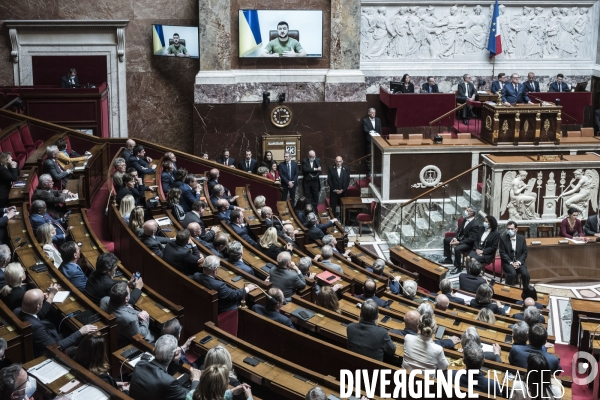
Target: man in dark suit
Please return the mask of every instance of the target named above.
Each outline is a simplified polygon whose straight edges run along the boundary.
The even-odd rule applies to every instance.
[[[243,254],[244,248],[240,241],[234,240],[229,244],[227,248],[228,258],[229,263],[243,271],[251,275],[256,275],[253,269],[243,261]]]
[[[191,211],[194,203],[200,199],[200,195],[201,187],[196,178],[194,174],[188,174],[184,180],[184,184],[180,186],[181,194],[180,200],[180,204],[183,209],[186,213]]]
[[[497,94],[498,92],[502,92],[503,89],[506,84],[506,82],[507,78],[505,73],[499,73],[498,76],[498,80],[493,82],[492,83],[490,90],[493,94]]]
[[[224,150],[223,148],[222,156],[216,159],[216,162],[222,165],[233,167],[235,168],[235,159],[231,157],[230,158],[230,154],[229,149],[225,148]]]
[[[438,85],[435,82],[435,81],[434,77],[430,76],[428,77],[427,78],[427,82],[422,84],[422,88],[421,93],[439,93]]]
[[[353,296],[364,301],[369,300],[373,301],[380,307],[389,308],[388,302],[379,298],[376,294],[376,284],[374,280],[369,278],[363,283],[363,293],[359,295],[355,295]]]
[[[296,231],[293,226],[292,224],[285,224],[283,225],[282,234],[279,236],[282,238],[288,243],[290,243],[295,249],[299,249],[299,247],[295,240]]]
[[[470,342],[463,350],[463,358],[467,371],[472,370],[478,371],[473,377],[475,380],[470,383],[469,375],[465,374],[461,375],[459,379],[459,385],[464,388],[467,388],[486,393],[489,393],[494,396],[503,397],[501,389],[497,382],[489,380],[486,374],[481,371],[484,361],[484,353],[480,345]],[[453,382],[458,370],[452,371]]]
[[[451,280],[447,279],[443,279],[440,283],[439,287],[440,287],[441,294],[443,294],[447,297],[449,301],[454,303],[464,305],[465,303],[464,299],[460,297],[454,296],[451,294],[453,293]]]
[[[244,217],[243,213],[239,210],[233,210],[230,214],[230,225],[233,230],[237,234],[245,241],[249,244],[254,247],[258,246],[257,242],[251,237],[251,232],[248,228],[247,224],[244,223]]]
[[[307,233],[311,243],[317,242],[315,241],[320,240],[325,236],[325,231],[330,227],[334,225],[337,220],[336,218],[331,219],[325,224],[318,224],[318,217],[314,213],[310,213],[307,217],[307,228],[309,229]]]
[[[59,211],[62,212],[66,211],[66,199],[73,198],[77,195],[72,193],[67,189],[63,189],[62,191],[54,190],[53,187],[54,183],[51,175],[47,174],[44,174],[39,177],[39,183],[32,197],[32,201],[39,200],[43,200],[45,203],[49,212],[56,216],[58,216]]]
[[[451,264],[452,262],[451,256],[453,251],[455,256],[454,265],[455,269],[449,273],[454,274],[462,271],[462,267],[461,258],[463,253],[467,253],[472,249],[479,225],[475,218],[477,214],[476,210],[471,205],[464,210],[462,224],[458,228],[454,237],[447,237],[443,239],[444,249],[444,254],[445,258],[442,263],[445,264]],[[454,245],[454,249],[450,248]]]
[[[530,100],[523,84],[519,83],[519,75],[514,72],[511,76],[511,82],[505,85],[502,91],[502,99],[505,106],[510,106],[519,103],[519,104],[524,103],[533,104]]]
[[[45,202],[41,200],[35,200],[31,206],[30,221],[34,233],[42,225],[46,223],[51,223],[54,227],[56,231],[56,234],[53,238],[53,243],[58,246],[62,245],[68,236],[70,236],[70,231],[71,227],[67,225],[69,213],[66,213],[61,219],[56,219],[48,214],[47,215]]]
[[[529,306],[521,313],[516,313],[511,316],[516,319],[521,321],[525,321],[530,327],[536,323],[545,323],[545,319],[538,309],[534,306]]]
[[[230,288],[226,283],[218,279],[217,278],[217,270],[220,265],[220,260],[217,256],[212,255],[207,256],[202,266],[202,272],[196,272],[192,278],[208,289],[217,291],[218,299],[218,313],[221,313],[237,309],[244,295],[244,289],[248,293],[257,288],[258,286],[254,284],[248,284],[245,288],[235,289]]]
[[[49,287],[49,295],[45,301],[44,293],[39,289],[28,290],[25,294],[22,301],[22,307],[15,310],[15,314],[23,321],[31,323],[32,333],[34,357],[39,357],[45,353],[47,346],[57,343],[65,351],[72,346],[76,345],[80,341],[84,335],[97,331],[97,327],[93,325],[86,325],[66,338],[62,338],[57,331],[53,323],[44,319],[52,308],[51,304],[54,297],[58,290],[57,286],[53,285]]]
[[[384,356],[390,357],[394,355],[396,350],[396,346],[392,341],[386,329],[378,326],[378,319],[379,315],[378,306],[374,301],[369,299],[362,303],[359,321],[358,323],[352,323],[347,326],[347,338],[349,350],[380,361],[384,361]]]
[[[564,82],[564,75],[562,74],[558,74],[555,82],[551,83],[549,87],[549,92],[570,92],[570,89],[567,83]]]
[[[376,112],[375,108],[369,108],[368,113],[368,117],[363,119],[362,129],[365,139],[366,143],[365,148],[366,150],[365,155],[371,155],[371,143],[372,139],[370,134],[371,132],[378,133],[380,136],[382,133],[382,129],[381,120],[375,116]],[[370,160],[371,159],[367,158],[367,166],[371,165],[370,164]]]
[[[258,165],[257,160],[252,158],[252,154],[251,150],[247,149],[246,148],[245,157],[243,160],[239,162],[238,167],[240,169],[246,172],[255,174],[257,173]]]
[[[292,206],[294,206],[296,202],[296,189],[298,181],[298,177],[299,173],[297,163],[291,159],[290,153],[286,152],[284,154],[284,162],[279,164],[279,172],[281,180],[282,194],[282,201],[286,201],[289,193]]]
[[[204,257],[200,254],[196,245],[191,239],[191,235],[188,229],[183,229],[177,233],[175,241],[169,241],[163,251],[162,259],[167,263],[180,272],[189,276],[193,275],[198,269],[204,260]]]
[[[132,155],[129,160],[128,167],[134,167],[138,172],[138,177],[141,178],[143,184],[145,174],[155,173],[154,172],[156,168],[156,164],[149,164],[145,156],[145,151],[144,147],[140,145],[136,145],[132,151]]]
[[[172,375],[176,373],[179,366],[179,361],[182,354],[178,344],[177,338],[172,335],[163,335],[156,342],[154,352],[155,358],[151,361],[142,360],[137,363],[134,369],[130,384],[129,395],[133,398],[151,400],[185,400],[188,393],[188,389],[184,388],[179,380],[175,379]],[[190,376],[191,384],[189,391],[195,390],[199,383],[201,371],[192,367],[189,372]]]
[[[330,166],[328,169],[328,184],[330,188],[330,206],[334,212],[336,217],[339,217],[341,206],[341,198],[345,196],[347,190],[350,182],[350,172],[348,168],[343,165],[343,160],[341,156],[337,156],[335,160],[335,166]]]
[[[73,177],[73,169],[68,170],[64,170],[57,161],[57,157],[59,152],[58,147],[54,145],[47,147],[46,152],[47,157],[43,164],[43,173],[51,175],[54,181],[55,185],[59,186],[59,183],[62,187],[66,187],[67,181]]]
[[[529,344],[526,348],[513,346],[509,355],[509,361],[511,365],[523,368],[527,368],[527,359],[531,353],[535,352],[540,354],[547,360],[551,374],[557,371],[562,372],[560,361],[558,357],[544,350],[544,346],[547,341],[547,329],[540,323],[530,326],[529,333]]]
[[[136,145],[136,142],[132,139],[128,139],[126,142],[125,147],[121,153],[121,157],[126,161],[127,165],[129,164],[129,160],[132,154],[133,149]]]
[[[209,171],[208,179],[209,178],[207,182],[208,191],[207,195],[211,194],[215,185],[219,184],[218,180],[220,173],[218,169],[214,168]],[[224,195],[231,196],[231,192],[225,187],[223,187],[224,191]]]
[[[468,100],[475,101],[476,91],[475,87],[472,82],[472,77],[468,74],[463,75],[463,76],[463,82],[459,83],[457,87],[456,102],[462,104],[467,103]],[[473,113],[471,105],[467,104],[461,111],[461,116],[465,124],[468,124],[467,119],[468,117],[473,118],[477,116]]]
[[[172,161],[168,160],[163,162],[163,169],[161,173],[161,185],[163,192],[166,196],[175,181],[174,176],[174,165]]]
[[[74,68],[70,68],[68,74],[62,77],[61,80],[60,84],[61,88],[71,88],[80,87],[80,84],[77,75],[76,69]]]
[[[153,219],[145,222],[143,226],[143,234],[140,239],[145,246],[158,256],[162,258],[164,248],[167,244],[171,242],[167,237],[155,236],[158,228],[158,223]]]
[[[7,245],[3,244],[0,244],[0,287],[4,287],[5,284],[6,286],[6,281],[4,276],[4,272],[7,265],[11,262],[11,258],[12,254],[10,249]]]
[[[284,300],[283,292],[279,289],[275,287],[271,287],[267,293],[266,307],[256,303],[251,309],[258,314],[284,325],[295,330],[296,328],[288,317],[280,313],[279,310],[283,306]]]
[[[586,236],[593,236],[600,237],[600,209],[599,207],[597,215],[592,215],[588,217],[584,226],[583,229]]]
[[[310,150],[307,158],[302,159],[303,186],[304,190],[304,194],[308,201],[310,201],[316,210],[319,200],[319,195],[321,186],[319,176],[322,170],[321,160],[316,157],[316,151]]]
[[[482,276],[482,264],[475,260],[471,260],[468,270],[468,273],[459,275],[459,286],[460,290],[469,291],[467,292],[476,293],[481,284],[485,284],[489,283],[492,287],[496,280],[489,282],[487,278]]]
[[[210,242],[214,239],[214,235],[221,229],[217,226],[208,229],[202,219],[206,209],[207,205],[203,200],[196,200],[192,206],[192,210],[186,213],[181,223],[182,227],[187,227],[191,223],[198,223],[201,228],[201,232],[200,236],[205,242]]]
[[[530,281],[530,277],[525,263],[527,256],[527,249],[525,237],[516,233],[517,229],[517,224],[513,221],[508,221],[506,227],[506,234],[502,235],[499,244],[499,251],[502,262],[502,267],[506,275],[505,282],[506,285],[514,285],[517,274],[521,274],[522,282],[523,287],[528,287]]]
[[[540,92],[539,83],[539,82],[535,80],[535,75],[533,72],[529,72],[527,81],[524,84],[526,93],[533,92]]]
[[[291,301],[292,294],[295,294],[297,290],[302,289],[306,286],[306,282],[302,273],[292,260],[290,252],[284,251],[277,256],[277,267],[271,269],[269,277],[272,285],[281,289],[287,302]]]
[[[230,217],[231,209],[231,207],[228,201],[224,199],[220,199],[216,202],[215,207],[218,213],[218,220],[220,221],[224,220],[229,221]]]

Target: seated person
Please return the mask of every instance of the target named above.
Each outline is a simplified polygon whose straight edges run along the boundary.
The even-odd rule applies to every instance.
[[[448,308],[450,302],[447,296],[442,294],[440,294],[436,296],[435,301],[435,309],[442,311],[446,311]]]
[[[231,264],[247,273],[251,275],[255,275],[254,270],[248,265],[244,263],[243,258],[243,251],[244,249],[242,245],[239,241],[233,240],[228,246],[228,260]]]
[[[133,148],[131,157],[127,160],[128,164],[127,165],[134,168],[138,171],[138,175],[143,181],[146,174],[153,174],[156,168],[156,164],[149,165],[148,159],[146,158],[145,153],[144,147],[141,145],[137,145]]]
[[[402,290],[400,286],[401,275],[388,277],[384,275],[385,260],[381,259],[377,259],[373,264],[373,268],[367,267],[366,268],[367,271],[375,273],[375,274],[388,279],[388,284],[390,291],[394,294],[400,294]],[[323,239],[323,243],[325,243],[325,239],[328,236],[334,237],[330,235],[326,235]]]
[[[475,344],[478,348],[482,348],[480,335],[475,327],[470,326],[463,333],[461,337],[461,346],[464,350],[469,344]],[[496,343],[492,344],[493,352],[484,352],[484,359],[502,363],[501,352],[501,347]]]
[[[553,373],[556,371],[562,372],[562,369],[559,363],[560,361],[558,357],[545,351],[544,346],[547,341],[547,331],[543,324],[538,323],[529,328],[529,345],[525,346],[512,346],[509,356],[509,361],[511,365],[523,368],[527,368],[527,359],[531,353],[540,353],[547,361],[549,365],[549,370]]]
[[[568,84],[562,80],[564,80],[564,75],[560,72],[557,76],[556,81],[551,83],[549,87],[549,92],[569,92],[571,91]]]
[[[84,293],[98,306],[103,297],[109,296],[111,288],[117,283],[124,282],[120,279],[114,279],[117,270],[119,259],[112,253],[106,252],[99,255],[96,261],[96,268],[90,275],[87,281]],[[137,279],[133,275],[128,284],[133,289],[130,295],[129,304],[134,305],[141,296],[143,285],[143,281],[141,277]]]
[[[214,226],[209,229],[208,230],[202,218],[208,205],[202,200],[196,200],[192,206],[192,210],[186,213],[181,223],[182,226],[187,227],[190,223],[194,222],[199,224],[201,228],[201,232],[200,236],[203,241],[210,242],[214,239],[215,234],[221,230],[218,226]]]
[[[539,394],[539,399],[558,399],[563,398],[564,392],[563,386],[553,375],[549,376],[547,372],[550,368],[549,364],[544,355],[536,352],[531,352],[527,358],[527,378],[525,381],[521,380],[516,380],[513,385],[511,399],[516,400],[521,400],[530,399],[529,394]]]
[[[283,230],[283,225],[291,223],[291,221],[287,220],[282,221],[276,216],[274,216],[271,208],[267,206],[260,208],[261,216],[265,221],[267,228],[271,227],[275,227],[279,233]]]
[[[597,209],[597,214],[588,216],[588,217],[584,226],[583,229],[586,236],[591,236],[600,237],[600,208]]]
[[[299,247],[295,240],[297,232],[291,224],[285,224],[283,227],[280,237],[288,243],[291,244],[294,249],[299,249]]]
[[[302,273],[292,260],[290,253],[286,251],[279,254],[277,258],[277,266],[270,271],[269,279],[272,285],[281,289],[287,302],[291,301],[291,297],[297,290],[302,289],[306,286],[306,282]]]
[[[130,195],[125,195],[121,200],[119,204],[119,213],[127,225],[129,225],[131,214],[132,211],[136,208],[134,196]]]
[[[156,192],[158,187],[157,185],[150,186],[146,186],[143,181],[138,172],[134,167],[129,167],[126,172],[131,175],[134,179],[134,187],[138,192],[142,193],[146,191],[149,191]]]
[[[224,199],[219,199],[216,204],[215,206],[216,210],[218,213],[218,217],[219,221],[226,220],[224,221],[229,221],[231,212],[230,205],[228,201]]]
[[[369,299],[373,300],[380,307],[389,308],[388,302],[381,299],[376,295],[376,284],[374,280],[369,278],[363,283],[363,293],[360,295],[354,295],[354,297],[358,298],[365,301]]]
[[[126,160],[123,158],[116,158],[113,164],[115,170],[112,178],[115,191],[118,192],[122,185],[123,185],[122,178],[125,173],[127,168],[126,164]]]
[[[332,235],[328,234],[323,237],[321,241],[322,241],[323,245],[330,245],[335,253],[342,254],[337,248],[337,242],[336,238]],[[349,258],[351,253],[351,250],[347,249],[343,254],[344,257]],[[371,272],[373,272],[370,267],[365,268]]]
[[[188,175],[188,171],[184,168],[180,168],[174,172],[174,181],[171,186],[171,190],[173,188],[180,188],[184,183],[185,179]],[[166,196],[166,191],[165,194]]]
[[[175,337],[178,341],[181,339],[182,326],[177,318],[173,318],[163,324],[161,332],[161,336],[167,335],[171,335]],[[192,342],[195,336],[191,336],[193,337],[189,337],[183,345],[179,346],[181,352],[181,356],[179,362],[179,366],[183,365],[184,363],[192,366],[197,369],[197,364],[189,360],[185,354],[190,348]],[[205,359],[205,367],[208,357],[208,353]]]
[[[93,325],[86,325],[65,338],[62,338],[57,331],[53,323],[45,319],[52,308],[51,304],[55,294],[59,289],[55,286],[50,286],[50,294],[46,300],[43,292],[39,289],[28,290],[24,295],[21,309],[16,309],[15,314],[23,321],[31,323],[33,346],[33,355],[37,358],[44,354],[47,346],[57,343],[62,350],[69,352],[74,351],[70,348],[80,342],[83,336],[97,331],[97,327]]]
[[[271,259],[276,260],[278,255],[282,252],[286,251],[291,252],[293,248],[293,246],[287,242],[285,246],[280,246],[278,242],[278,237],[276,228],[272,227],[269,227],[260,239],[257,248],[264,254]],[[232,214],[237,212],[239,211],[234,211]]]
[[[74,167],[78,163],[83,162],[87,160],[91,157],[91,153],[89,156],[80,156],[76,151],[72,150],[68,154],[67,147],[67,141],[63,138],[59,138],[55,143],[59,151],[57,156],[57,160],[61,167],[66,170],[72,163]]]
[[[227,258],[227,252],[229,241],[229,235],[222,232],[220,232],[215,235],[214,241],[207,246],[211,253],[220,258],[225,259]]]
[[[201,226],[197,223],[196,222],[192,222],[188,224],[186,228],[190,231],[190,234],[191,238],[197,241],[201,244],[205,246],[209,246],[210,242],[203,240],[201,236],[202,230]]]
[[[0,299],[7,305],[10,310],[14,310],[21,306],[24,295],[27,290],[25,270],[21,264],[17,262],[11,262],[6,267],[4,271],[4,276],[6,283],[0,290]]]
[[[493,325],[496,324],[496,319],[494,314],[491,310],[487,308],[482,308],[478,313],[476,317],[477,322],[478,321],[485,322]]]
[[[464,388],[471,388],[474,390],[489,393],[493,396],[502,397],[502,392],[498,383],[487,378],[487,374],[481,371],[484,361],[484,353],[480,346],[472,342],[463,348],[463,360],[467,370],[476,370],[477,374],[473,376],[474,380],[474,384],[469,382],[469,375],[464,374],[459,377],[460,386]],[[453,379],[459,371],[454,369],[452,372]]]
[[[145,195],[143,191],[139,191],[135,186],[136,182],[136,178],[129,174],[130,173],[125,173],[122,178],[123,184],[119,190],[116,197],[116,203],[120,204],[122,199],[126,196],[130,195],[134,198],[134,202],[136,206],[140,206],[145,207],[146,203]]]
[[[562,220],[561,225],[561,231],[560,236],[571,239],[575,237],[584,237],[582,226],[582,222],[578,218],[580,214],[577,208],[572,207],[568,209],[568,217]]]
[[[68,219],[70,212],[67,212],[61,219],[56,219],[46,213],[46,203],[42,200],[36,200],[31,203],[30,217],[30,221],[34,233],[42,225],[49,222],[56,229],[56,233],[51,242],[57,245],[61,245],[70,234],[71,227],[67,225]]]
[[[185,217],[185,212],[180,202],[182,193],[180,189],[175,187],[172,187],[166,196],[167,207],[170,209],[173,215],[177,220],[181,222]]]
[[[130,231],[134,232],[139,239],[143,233],[143,229],[145,210],[140,207],[136,207],[131,211],[129,221],[128,228],[129,226]]]
[[[534,306],[530,306],[525,309],[523,313],[517,313],[511,316],[515,319],[525,321],[530,327],[537,323],[545,323],[545,319],[539,310]]]
[[[233,231],[237,234],[246,242],[253,247],[258,248],[258,243],[252,238],[253,234],[249,229],[247,224],[244,223],[245,219],[244,214],[240,210],[236,209],[230,213],[230,219],[229,224]]]
[[[155,236],[158,229],[158,223],[154,220],[149,220],[144,223],[143,228],[143,233],[140,239],[145,246],[158,256],[162,258],[163,250],[166,245],[170,242],[169,238],[161,236]]]
[[[36,237],[39,243],[43,246],[43,250],[47,257],[53,260],[53,264],[57,269],[62,263],[62,258],[59,251],[52,242],[53,238],[56,234],[56,230],[54,226],[50,223],[45,223],[38,228],[36,232]]]
[[[262,208],[266,206],[266,199],[264,196],[260,195],[259,195],[255,197],[253,203],[254,201],[255,208],[258,210],[262,210]]]
[[[168,193],[172,185],[175,181],[174,174],[174,167],[173,163],[169,160],[163,162],[163,169],[161,173],[161,187],[164,194]]]
[[[364,356],[383,361],[385,356],[391,357],[395,354],[396,346],[392,341],[386,329],[378,326],[379,314],[379,308],[375,301],[369,299],[364,301],[361,308],[359,322],[348,324],[347,329],[348,350],[358,353]]]
[[[495,282],[495,280],[489,281],[486,277],[482,276],[483,270],[481,263],[473,259],[469,263],[467,273],[459,275],[459,286],[460,290],[469,291],[467,292],[475,293],[482,284],[491,283],[492,286]]]
[[[451,295],[453,294],[452,282],[448,279],[443,279],[440,283],[440,288],[441,294],[444,294],[448,299],[451,302],[464,305],[465,303],[464,299],[460,297],[455,296]],[[459,277],[461,276],[465,274],[460,274]]]
[[[229,390],[228,385],[231,381],[230,370],[227,365],[219,364],[212,364],[204,369],[197,389],[187,395],[186,400],[209,399],[220,399],[229,400],[234,398],[239,399],[252,400],[251,386],[246,382],[230,389]]]
[[[120,281],[112,286],[108,296],[103,298],[100,303],[100,308],[110,314],[113,314],[116,318],[117,330],[119,342],[119,346],[124,346],[131,342],[134,335],[141,334],[146,342],[153,343],[155,339],[149,328],[150,319],[149,314],[145,311],[139,311],[130,306],[130,292],[127,281]]]
[[[209,193],[212,193],[212,191],[215,185],[219,184],[218,180],[220,173],[218,169],[214,168],[209,171],[208,179],[207,184]],[[231,191],[224,187],[224,194],[227,196],[231,196]]]
[[[500,73],[497,75],[498,79],[497,81],[493,81],[490,90],[492,94],[497,94],[497,93],[502,91],[503,88],[506,83],[507,77],[505,73]]]
[[[87,278],[80,266],[77,263],[80,257],[80,247],[74,241],[70,241],[63,244],[59,249],[63,262],[58,269],[76,288],[84,293],[87,282]]]
[[[265,317],[282,324],[286,326],[295,330],[296,329],[290,319],[286,316],[280,313],[279,311],[283,304],[284,300],[283,292],[279,289],[275,287],[271,287],[267,293],[266,307],[259,304],[255,304],[251,310]]]
[[[425,300],[424,299],[416,295],[418,288],[417,282],[413,280],[406,280],[403,284],[403,296],[408,299],[417,303],[421,303]]]
[[[333,251],[332,247],[328,245],[321,246],[321,254],[314,257],[314,261],[320,262],[329,268],[335,271],[341,275],[345,275],[341,265],[332,262],[331,260],[333,256]]]
[[[453,264],[455,268],[449,273],[454,274],[459,273],[462,269],[462,253],[468,253],[473,248],[475,239],[480,225],[476,219],[477,211],[474,207],[468,206],[463,213],[462,223],[458,228],[454,237],[447,237],[443,239],[444,255],[445,259],[441,262],[444,264]],[[453,263],[451,256],[453,252],[455,257]]]
[[[257,170],[257,174],[265,178],[268,178],[269,169],[268,168],[264,166],[259,166]]]
[[[202,186],[198,184],[196,177],[192,174],[188,174],[184,180],[184,184],[179,187],[182,193],[180,199],[180,203],[185,213],[192,210],[193,203],[200,199],[201,195],[201,190]]]
[[[315,303],[319,306],[334,312],[341,314],[342,312],[339,305],[339,302],[336,291],[337,293],[338,288],[342,288],[340,284],[332,286],[325,286],[321,288],[317,294],[317,297]]]
[[[39,200],[43,200],[47,207],[48,212],[58,217],[60,212],[66,211],[66,199],[75,197],[78,195],[66,189],[61,190],[63,191],[53,190],[54,183],[52,177],[48,174],[42,174],[39,178],[39,183],[32,197],[32,201]]]
[[[478,309],[487,308],[491,310],[495,314],[504,316],[505,314],[504,306],[499,301],[493,302],[492,297],[494,293],[492,288],[490,285],[483,283],[477,290],[476,294],[475,299],[471,300],[470,306]]]
[[[167,151],[164,155],[164,160],[172,162],[174,171],[176,171],[178,170],[176,162],[177,162],[176,155],[171,151]]]
[[[204,262],[204,258],[202,254],[200,254],[197,246],[191,239],[190,230],[184,229],[178,232],[174,241],[172,240],[167,243],[163,251],[162,259],[168,264],[178,271],[188,276],[194,275],[198,270],[200,265]]]
[[[336,218],[330,219],[326,224],[322,224],[318,223],[318,217],[313,213],[307,215],[307,220],[306,224],[308,229],[308,234],[310,242],[313,243],[317,240],[321,240],[325,235],[325,231],[329,228],[334,225],[337,220]]]
[[[236,208],[233,204],[237,200],[238,196],[229,196],[225,194],[225,189],[222,185],[218,184],[213,187],[211,193],[210,200],[212,204],[216,207],[218,200],[223,199],[227,200],[230,205],[230,210],[234,210]]]
[[[497,221],[493,216],[489,215],[484,218],[483,225],[478,227],[478,230],[476,234],[473,247],[466,259],[467,266],[472,258],[484,266],[493,262],[497,251],[500,235],[497,231]]]
[[[449,364],[444,355],[443,348],[432,341],[432,335],[437,331],[437,326],[433,315],[426,313],[420,317],[418,328],[419,335],[405,335],[404,352],[402,367],[410,371],[414,369],[421,369],[444,370],[448,368]]]
[[[222,281],[216,278],[218,269],[220,265],[220,259],[213,255],[207,256],[202,266],[202,272],[197,272],[193,275],[193,279],[208,289],[217,291],[218,301],[218,314],[228,311],[235,310],[239,307],[240,302],[244,297],[244,289],[246,294],[257,288],[257,285],[253,284],[249,284],[244,288],[236,289],[232,289]]]
[[[295,207],[296,216],[297,216],[299,221],[305,226],[307,225],[307,217],[310,213],[314,213],[314,208],[311,203],[307,204],[306,205],[306,201],[304,197],[301,197],[298,201]]]
[[[418,310],[410,310],[405,313],[404,317],[405,329],[401,330],[391,330],[392,333],[398,334],[403,336],[412,335],[418,335],[418,326],[421,316]],[[458,337],[454,336],[447,339],[438,339],[432,342],[444,348],[454,349],[456,343],[460,341]],[[433,310],[426,313],[433,316]]]
[[[530,285],[530,289],[524,287],[521,297],[523,298],[522,302],[521,300],[516,301],[516,305],[524,305],[525,307],[534,306],[541,310],[545,307],[542,304],[537,302],[537,292],[534,287]]]
[[[73,173],[74,169],[73,168],[66,170],[61,167],[58,161],[58,157],[59,151],[57,146],[53,145],[47,147],[46,152],[47,157],[43,164],[43,174],[50,174],[56,186],[61,187],[66,187],[67,183],[69,179],[73,178],[74,174]]]

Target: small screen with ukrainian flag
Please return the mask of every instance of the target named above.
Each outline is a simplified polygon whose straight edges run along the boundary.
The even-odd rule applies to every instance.
[[[198,33],[198,27],[161,25],[154,24],[152,27],[153,45],[153,54],[159,56],[181,57],[188,58],[199,58]]]
[[[322,11],[318,10],[239,10],[239,58],[275,57],[308,57],[317,58],[322,57],[323,38],[322,33]]]

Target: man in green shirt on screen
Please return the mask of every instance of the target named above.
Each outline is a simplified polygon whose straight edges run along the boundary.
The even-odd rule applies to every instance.
[[[179,35],[176,33],[174,33],[173,38],[173,44],[172,44],[168,47],[165,55],[170,56],[186,57],[190,57],[188,51],[184,45],[180,44],[179,39]]]
[[[307,57],[306,51],[305,51],[297,40],[288,36],[289,27],[286,21],[282,21],[277,24],[278,38],[271,40],[260,53],[260,57]]]

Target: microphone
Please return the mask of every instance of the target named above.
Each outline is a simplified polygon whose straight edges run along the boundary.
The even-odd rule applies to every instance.
[[[67,315],[60,321],[57,332],[60,333],[60,328],[63,322],[67,319],[69,319],[73,317],[74,315],[79,313],[81,311],[79,310],[76,311],[71,313]]]
[[[11,262],[15,261],[14,260],[14,257],[16,253],[16,250],[21,247],[27,244],[27,242],[26,241],[22,241],[18,246],[17,245],[13,251],[12,257],[11,258]]]

